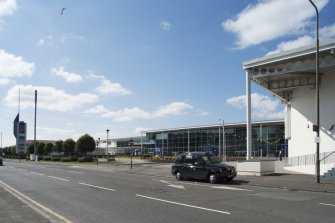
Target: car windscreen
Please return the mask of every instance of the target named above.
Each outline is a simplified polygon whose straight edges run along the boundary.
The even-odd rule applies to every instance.
[[[211,155],[204,155],[206,156],[202,156],[202,159],[207,163],[205,164],[209,164],[220,163],[221,162],[219,158],[215,156]]]

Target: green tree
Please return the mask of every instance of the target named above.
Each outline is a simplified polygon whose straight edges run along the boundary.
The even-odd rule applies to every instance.
[[[64,141],[63,144],[64,153],[67,155],[68,155],[72,154],[75,150],[76,142],[72,139],[68,139]]]
[[[45,150],[45,154],[48,155],[53,151],[53,149],[54,145],[52,143],[48,143],[45,145],[45,149],[43,150]]]
[[[76,143],[76,150],[80,153],[84,153],[91,152],[95,150],[95,146],[96,146],[94,138],[87,134],[85,134],[78,139]]]
[[[45,145],[45,143],[41,142],[43,143],[39,143],[37,147],[37,154],[40,155],[44,155],[45,153],[45,149],[44,151]]]
[[[30,144],[29,145],[27,149],[27,153],[30,154],[34,154],[34,142],[33,142]]]
[[[64,152],[63,147],[63,142],[64,141],[60,140],[58,141],[57,141],[54,147],[54,151],[59,153]]]

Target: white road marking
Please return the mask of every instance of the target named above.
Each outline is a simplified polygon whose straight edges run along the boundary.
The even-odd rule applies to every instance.
[[[170,184],[167,186],[181,189],[184,189],[185,191],[185,187],[182,185],[178,185]]]
[[[79,182],[77,183],[83,185],[96,188],[101,189],[112,191],[117,191],[115,189],[103,187],[93,185]]]
[[[27,172],[27,170],[21,169],[17,169],[17,170],[25,172]]]
[[[80,174],[83,172],[73,171],[65,171],[67,172]]]
[[[160,199],[152,197],[150,197],[142,195],[136,194],[137,197],[140,197],[153,200],[159,201],[172,204],[188,207],[193,208],[209,211],[223,214],[231,215],[231,213],[229,212],[223,211],[212,209],[210,209],[202,207],[190,205],[176,202]]]
[[[178,185],[172,184],[170,182],[163,180],[154,180],[157,181],[168,184],[167,186],[177,188],[186,190],[184,189],[186,188],[182,185]]]
[[[318,203],[321,205],[330,206],[335,207],[335,204],[330,204],[322,203]]]
[[[20,200],[26,203],[28,200],[31,204],[32,203],[50,214],[63,221],[66,223],[72,223],[72,222],[64,217],[48,208],[37,202],[25,195],[18,191],[6,184],[2,181],[0,179],[0,184],[8,191],[15,196],[15,195],[19,197],[17,198],[20,198]],[[26,200],[21,200],[24,199]]]
[[[30,173],[43,176],[46,175],[41,173],[36,172],[32,172],[32,170]]]
[[[70,181],[66,179],[65,179],[52,176],[47,176],[50,178],[56,179],[64,181]]]
[[[233,190],[246,191],[254,191],[252,190],[245,189],[232,187],[223,186],[211,186],[212,188],[219,189]]]

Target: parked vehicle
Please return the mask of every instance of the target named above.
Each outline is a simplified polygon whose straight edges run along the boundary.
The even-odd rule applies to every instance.
[[[203,152],[187,152],[181,154],[177,156],[175,163],[171,166],[171,173],[175,176],[177,180],[190,179],[208,180],[211,183],[216,183],[222,180],[228,182],[232,180],[236,177],[237,173],[235,167],[226,164],[220,161],[220,159],[212,154]]]

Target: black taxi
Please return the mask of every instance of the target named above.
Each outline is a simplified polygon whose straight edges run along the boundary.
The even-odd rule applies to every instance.
[[[171,166],[171,173],[175,176],[177,180],[190,179],[208,180],[211,183],[216,183],[221,180],[225,182],[231,181],[236,177],[237,173],[235,167],[226,164],[220,161],[218,157],[212,154],[203,152],[184,152],[186,153],[179,154],[176,159],[175,163]]]

